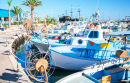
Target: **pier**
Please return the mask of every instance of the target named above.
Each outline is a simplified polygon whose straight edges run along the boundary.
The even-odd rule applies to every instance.
[[[10,53],[11,48],[10,50],[11,46],[12,48],[12,43],[13,43],[16,38],[17,40],[17,36],[21,35],[26,31],[24,31],[20,29],[15,30],[17,29],[10,29],[5,31],[3,32],[4,31],[0,31],[0,66],[1,64],[0,73],[0,83],[31,83],[31,82],[28,77],[25,73],[22,67],[20,66],[18,65],[20,65],[16,60],[14,57],[13,53]]]

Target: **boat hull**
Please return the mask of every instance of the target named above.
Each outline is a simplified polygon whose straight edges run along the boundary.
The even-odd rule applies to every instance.
[[[33,42],[33,43],[38,49],[41,53],[46,53],[48,49],[49,45],[48,47],[48,44],[42,44]]]
[[[74,58],[60,54],[55,52],[51,50],[51,54],[50,52],[52,59],[53,57],[52,63],[53,61],[53,65],[54,63],[56,67],[67,70],[75,70],[73,71],[78,70],[83,70],[89,67],[93,67],[93,66],[101,64],[100,63],[100,61],[98,60],[86,60],[82,59]]]

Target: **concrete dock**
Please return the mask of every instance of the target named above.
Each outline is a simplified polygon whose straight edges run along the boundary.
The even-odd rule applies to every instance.
[[[10,55],[10,51],[11,43],[15,40],[12,38],[11,37],[17,34],[21,34],[26,31],[24,31],[20,29],[15,30],[17,29],[10,29],[5,31],[0,31],[0,83],[30,83],[30,81],[24,71],[19,71],[18,73],[17,68],[17,62],[13,55]],[[6,47],[6,43],[7,41],[9,45],[7,46]]]

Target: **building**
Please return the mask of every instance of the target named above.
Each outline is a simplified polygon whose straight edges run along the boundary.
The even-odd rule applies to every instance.
[[[0,9],[0,20],[1,22],[5,22],[8,21],[8,10],[4,9]],[[14,14],[11,10],[10,13],[11,19],[14,15]]]

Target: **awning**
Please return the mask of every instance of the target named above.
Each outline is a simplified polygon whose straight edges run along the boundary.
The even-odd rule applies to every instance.
[[[0,17],[8,17],[8,10],[4,9],[0,9]],[[15,15],[14,14],[11,10],[10,12],[10,15],[11,17]]]

